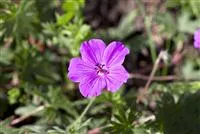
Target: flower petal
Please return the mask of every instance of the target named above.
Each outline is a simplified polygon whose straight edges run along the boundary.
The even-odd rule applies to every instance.
[[[124,46],[123,43],[115,41],[113,42],[111,42],[105,50],[103,58],[103,62],[105,62],[105,63],[108,67],[116,65],[120,65],[122,64],[124,60],[126,55],[129,53],[129,49]]]
[[[194,40],[196,41],[200,41],[200,29],[197,29],[194,34]]]
[[[98,39],[91,39],[91,40],[83,42],[80,49],[81,54],[83,61],[87,62],[88,63],[93,63],[95,65],[101,62],[103,55],[106,45],[105,44],[102,40]]]
[[[113,66],[109,69],[109,73],[106,77],[107,90],[112,92],[116,92],[120,87],[120,85],[121,87],[123,83],[126,83],[129,76],[128,72],[125,69],[122,65],[117,65],[119,66]]]
[[[103,90],[106,86],[106,84],[105,79],[104,79],[101,77],[99,77],[95,74],[91,74],[89,75],[82,81],[81,82],[79,86],[81,94],[85,97],[91,98],[89,97],[99,96]]]
[[[196,29],[198,30],[194,33],[194,47],[196,48],[200,48],[200,29]]]
[[[194,42],[194,47],[196,48],[200,48],[200,40],[199,42],[197,41]]]
[[[68,70],[69,71],[68,76],[69,79],[75,82],[80,82],[82,78],[94,72],[95,72],[95,71],[94,67],[90,64],[86,63],[82,60],[79,58],[73,58],[70,60],[70,64]]]

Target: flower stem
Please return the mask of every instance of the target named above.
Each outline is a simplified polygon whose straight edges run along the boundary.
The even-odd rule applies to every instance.
[[[95,99],[95,98],[96,97],[92,98],[82,113],[77,120],[81,121],[82,119],[85,115],[93,103]]]
[[[95,99],[95,98],[96,97],[92,98],[84,110],[78,118],[68,127],[68,130],[73,129],[74,125],[76,125],[82,121],[82,119],[88,111],[91,106],[93,103]]]

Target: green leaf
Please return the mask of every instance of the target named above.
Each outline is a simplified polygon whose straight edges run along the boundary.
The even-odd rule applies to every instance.
[[[58,25],[64,25],[68,23],[74,16],[74,13],[72,12],[70,12],[66,14],[59,16],[61,15],[56,14],[57,22]]]
[[[18,98],[20,97],[20,89],[16,88],[13,88],[8,91],[8,95],[9,103],[12,104],[16,103]]]
[[[19,129],[9,127],[10,123],[12,119],[10,118],[9,118],[1,122],[0,123],[0,134],[19,134]]]
[[[155,16],[155,20],[157,24],[158,22],[159,28],[160,33],[165,35],[169,38],[173,37],[176,33],[178,29],[177,30],[177,26],[175,20],[174,20],[172,15],[170,13],[166,12],[167,13],[159,13]]]
[[[19,107],[15,110],[15,114],[20,115],[22,116],[28,114],[26,113],[30,113],[38,107],[31,105],[26,105],[28,106]]]
[[[14,55],[13,54],[11,50],[7,48],[3,47],[0,47],[0,63],[7,65],[11,64],[11,60],[12,60]]]
[[[200,130],[199,125],[200,127],[200,108],[198,107],[200,104],[200,93],[199,91],[197,92],[192,94],[188,93],[186,93],[181,97],[177,103],[174,102],[173,98],[169,93],[167,99],[166,97],[162,99],[162,104],[159,111],[157,116],[159,123],[160,129],[163,129],[164,133],[175,134],[198,134]]]
[[[121,19],[117,28],[110,28],[108,31],[110,37],[111,35],[111,38],[116,38],[120,40],[124,39],[125,38],[131,34],[134,30],[134,27],[133,27],[135,19],[138,14],[139,13],[135,10],[134,10],[130,12],[125,16],[125,17]]]
[[[183,67],[182,65],[182,71],[181,69],[183,77],[186,79],[194,79],[198,80],[200,77],[200,70],[194,68],[200,66],[200,63],[197,63],[200,61],[195,62],[195,60],[192,60],[188,59],[188,61],[187,59],[185,63]]]
[[[193,34],[195,30],[199,27],[200,21],[200,19],[198,19],[194,21],[190,20],[191,15],[187,12],[184,12],[179,16],[178,21],[178,25],[177,23],[178,29],[180,32],[189,33]]]

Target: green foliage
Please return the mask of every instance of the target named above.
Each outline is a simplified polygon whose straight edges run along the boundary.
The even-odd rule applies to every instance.
[[[199,18],[194,21],[195,20],[191,20],[191,14],[187,13],[188,12],[183,12],[178,19],[178,30],[181,32],[188,33],[192,33],[190,34],[194,33],[195,30],[199,27],[200,19],[200,18]],[[190,28],[186,27],[186,25],[190,26]]]
[[[100,133],[131,134],[198,134],[200,130],[200,110],[198,106],[200,98],[199,66],[200,66],[199,54],[197,51],[188,49],[192,42],[192,35],[200,23],[199,13],[200,13],[199,2],[192,0],[170,0],[165,2],[161,2],[166,9],[164,13],[156,10],[155,14],[147,13],[146,16],[141,16],[137,5],[135,9],[122,16],[117,26],[106,29],[99,29],[93,30],[89,25],[85,23],[83,12],[85,4],[85,0],[1,0],[0,5],[0,134],[82,134],[95,130]],[[81,99],[78,90],[78,86],[69,81],[66,74],[68,65],[71,58],[79,55],[79,49],[82,41],[92,37],[97,38],[102,38],[107,42],[115,40],[123,41],[130,49],[131,54],[128,56],[126,64],[128,69],[132,70],[131,63],[137,74],[138,66],[142,66],[145,60],[152,56],[148,54],[144,56],[139,63],[134,63],[139,53],[143,53],[145,49],[149,44],[153,45],[157,43],[157,39],[162,40],[157,49],[160,49],[161,43],[167,49],[169,54],[174,59],[174,53],[180,52],[186,47],[187,53],[184,52],[185,56],[181,63],[173,63],[163,64],[167,69],[167,65],[174,66],[169,70],[182,79],[176,82],[152,82],[147,94],[144,95],[144,100],[142,104],[136,103],[138,95],[137,89],[146,85],[142,82],[128,80],[128,85],[123,87],[116,93],[105,92],[91,101],[93,99]],[[17,117],[22,117],[20,123],[15,124]],[[147,69],[151,67],[150,63],[144,65]],[[137,22],[141,23],[139,28]],[[155,117],[152,120],[148,117]]]
[[[3,121],[0,123],[0,134],[16,134],[16,133],[20,134],[20,131],[17,129],[13,128],[9,128],[9,126],[8,126],[11,120],[12,119],[8,119]]]
[[[6,97],[6,95],[4,91],[0,90],[0,104],[1,108],[0,115],[1,117],[4,116],[8,109],[8,101]]]
[[[3,47],[1,47],[0,50],[0,64],[6,65],[10,65],[11,64],[11,60],[12,60],[14,55],[13,54],[11,50],[7,48]]]
[[[119,111],[119,113],[114,115],[114,116],[111,120],[111,127],[110,125],[108,129],[110,129],[111,133],[122,133],[122,134],[124,133],[129,134],[134,133],[134,129],[133,122],[136,118],[135,113],[135,111],[131,111],[129,108],[126,112],[122,111],[123,110]]]
[[[200,110],[198,106],[200,102],[199,101],[200,96],[199,92],[197,92],[193,94],[185,94],[182,96],[181,97],[177,103],[174,101],[173,97],[169,94],[165,94],[162,99],[162,103],[160,104],[160,108],[158,112],[157,119],[158,117],[159,127],[165,132],[163,133],[178,134],[198,134],[200,130],[199,129],[200,124],[199,118],[200,114]]]
[[[192,20],[191,19],[192,14],[191,14],[187,12],[182,12],[175,21],[172,15],[173,14],[167,13],[160,13],[156,16],[155,20],[159,26],[159,29],[160,33],[167,37],[170,40],[172,40],[176,42],[177,45],[180,41],[184,41],[188,39],[185,35],[186,34],[190,33],[190,34],[194,33],[194,32],[199,26],[200,19]],[[190,27],[187,27],[188,26]]]
[[[46,41],[47,45],[51,46],[53,45],[57,45],[62,51],[62,49],[66,49],[71,50],[67,52],[73,56],[77,56],[79,53],[79,49],[80,45],[83,40],[88,38],[90,34],[90,28],[88,25],[84,24],[83,25],[83,20],[81,17],[82,15],[80,11],[82,8],[84,4],[84,0],[75,0],[77,1],[71,0],[65,0],[62,5],[63,13],[64,14],[59,15],[57,12],[56,17],[56,23],[44,23],[42,24],[43,28],[42,32],[43,32],[45,37],[47,38]]]
[[[73,55],[78,55],[81,42],[89,36],[90,32],[90,27],[83,23],[82,13],[81,12],[84,5],[84,0],[73,1],[67,0],[60,2],[56,1],[22,0],[18,3],[8,1],[0,2],[0,7],[3,12],[0,12],[0,37],[1,35],[0,46],[0,82],[2,86],[8,90],[7,95],[3,92],[1,92],[1,109],[0,116],[4,116],[8,108],[8,102],[12,105],[19,105],[15,111],[15,114],[22,116],[26,116],[27,114],[44,105],[44,109],[38,113],[31,115],[42,119],[37,121],[37,124],[41,124],[40,128],[37,125],[28,127],[23,127],[20,129],[14,129],[6,130],[10,133],[21,133],[25,132],[36,133],[46,133],[46,130],[53,130],[47,133],[53,133],[53,131],[59,132],[58,128],[61,127],[65,127],[74,121],[78,116],[78,109],[70,100],[66,95],[66,88],[64,87],[66,83],[66,61]],[[57,125],[59,127],[48,127],[47,123],[53,125]],[[62,7],[62,12],[57,12],[56,9]],[[1,126],[6,128],[8,124]],[[3,128],[2,132],[7,133]]]
[[[14,89],[10,89],[8,92],[8,99],[10,104],[12,104],[16,103],[18,98],[19,98],[20,94],[20,92],[18,88],[12,88]]]
[[[62,25],[67,24],[71,19],[72,21],[72,18],[80,14],[80,12],[79,12],[82,7],[84,4],[84,0],[74,0],[76,1],[72,0],[65,0],[62,5],[62,8],[65,13],[64,14],[60,16],[61,15],[57,14],[57,23],[58,25]]]
[[[196,58],[188,58],[184,64],[184,67],[183,65],[181,72],[182,70],[183,77],[186,79],[191,79],[198,80],[199,76],[200,76],[200,72],[198,68],[200,67],[200,60]],[[192,59],[194,60],[191,60]]]
[[[7,11],[2,15],[6,18],[2,20],[1,31],[3,31],[4,35],[7,37],[13,36],[18,41],[22,39],[23,37],[27,37],[29,34],[30,33],[34,31],[34,29],[33,24],[38,22],[36,15],[34,12],[36,12],[35,8],[34,7],[34,1],[21,0],[19,5],[15,5],[11,4],[11,0],[8,4],[12,6],[6,6],[3,10]],[[20,23],[23,22],[23,25]]]
[[[139,14],[137,10],[136,9],[128,13],[124,16],[123,17],[119,23],[117,27],[111,28],[106,29],[108,30],[101,30],[97,31],[95,35],[99,36],[105,40],[108,40],[109,42],[113,40],[119,40],[125,42],[127,46],[128,46],[133,50],[131,51],[137,52],[143,47],[146,45],[147,45],[147,41],[143,39],[145,39],[144,35],[140,35],[133,37],[132,36],[135,32],[136,31],[136,27],[134,25],[135,21],[136,23],[136,18]]]
[[[183,11],[191,12],[191,13],[197,17],[198,17],[200,12],[199,5],[200,7],[200,3],[199,1],[191,0],[186,0],[188,1],[182,0],[169,0],[168,2],[167,0],[166,6],[170,8],[181,7]]]
[[[79,54],[79,49],[80,45],[83,40],[84,39],[88,37],[90,33],[90,29],[88,25],[82,24],[82,20],[80,21],[79,19],[79,21],[72,24],[65,25],[61,25],[61,26],[50,23],[47,23],[43,24],[44,30],[43,28],[43,32],[47,38],[47,45],[52,46],[55,44],[56,45],[60,48],[60,51],[65,48],[66,49],[71,50],[67,52],[71,55],[76,56]]]
[[[200,88],[200,82],[198,81],[195,81],[191,82],[185,82],[187,83],[179,82],[175,82],[167,84],[161,84],[155,83],[151,86],[151,90],[148,91],[151,93],[156,92],[169,93],[173,95],[175,95],[179,96],[183,94],[188,92],[193,93],[199,90]]]
[[[134,29],[134,27],[132,27],[133,24],[137,15],[138,15],[138,12],[135,10],[134,10],[129,13],[123,18],[122,19],[119,23],[118,27],[109,29],[108,32],[108,33],[111,37],[109,38],[117,39],[121,40],[127,37],[132,33],[133,33]]]

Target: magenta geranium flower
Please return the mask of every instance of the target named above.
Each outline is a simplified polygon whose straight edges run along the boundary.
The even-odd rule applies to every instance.
[[[200,29],[197,29],[195,33],[194,34],[194,47],[196,48],[200,48]]]
[[[123,61],[124,62],[125,57],[129,52],[129,48],[125,47],[123,43],[116,41],[111,42],[107,47],[103,41],[99,39],[91,39],[91,40],[83,42],[81,45],[80,51],[81,55],[81,58],[72,58],[68,69],[69,73],[68,74],[69,79],[75,82],[80,82],[79,88],[81,93],[84,97],[91,97],[100,95],[104,89],[109,91],[111,92],[115,92],[119,89],[121,85],[127,81],[128,77],[128,73],[122,65]]]

